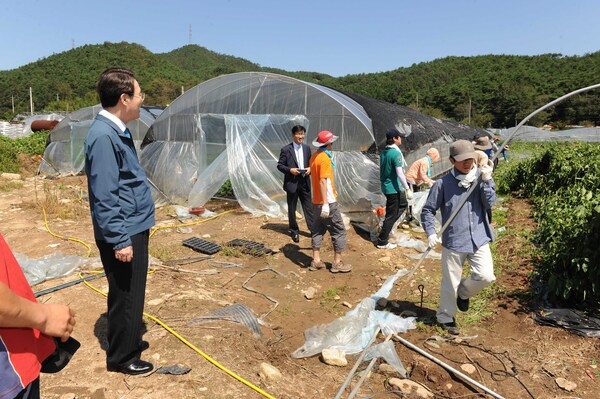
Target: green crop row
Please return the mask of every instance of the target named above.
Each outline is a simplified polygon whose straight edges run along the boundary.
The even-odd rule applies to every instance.
[[[540,294],[551,301],[574,307],[597,307],[600,302],[600,165],[600,145],[585,143],[555,143],[541,145],[525,160],[511,164],[507,164],[497,172],[498,192],[529,198],[535,209],[534,217],[538,225],[533,239],[538,251],[535,257],[537,261],[534,276]]]

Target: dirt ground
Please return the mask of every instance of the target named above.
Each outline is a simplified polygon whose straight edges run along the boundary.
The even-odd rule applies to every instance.
[[[145,338],[151,346],[141,357],[154,363],[157,368],[178,365],[191,370],[181,375],[153,373],[145,376],[129,376],[105,371],[106,300],[101,293],[108,289],[104,277],[68,286],[39,297],[39,301],[68,303],[76,312],[77,324],[73,335],[82,345],[66,368],[58,374],[42,374],[42,398],[73,398],[335,398],[361,354],[346,355],[348,366],[326,365],[319,356],[297,359],[291,354],[305,343],[304,331],[310,327],[333,322],[379,289],[384,280],[400,269],[413,269],[420,254],[414,249],[378,250],[360,230],[349,228],[349,247],[343,258],[354,267],[350,274],[333,274],[325,270],[310,272],[306,268],[311,256],[309,235],[304,231],[299,244],[294,244],[287,234],[287,222],[249,215],[232,202],[207,203],[206,208],[218,216],[181,224],[170,207],[157,210],[157,229],[151,237],[151,255],[165,262],[154,261],[147,281]],[[452,340],[432,324],[439,297],[440,260],[426,258],[411,279],[398,279],[389,297],[404,311],[414,311],[418,317],[417,327],[400,335],[404,342],[394,341],[394,347],[411,380],[427,388],[435,398],[503,397],[508,398],[598,398],[600,349],[598,338],[584,338],[562,329],[538,325],[534,320],[526,291],[530,257],[524,232],[533,228],[529,206],[523,200],[509,200],[499,205],[509,209],[504,227],[506,231],[494,249],[499,278],[488,294],[487,306],[458,315],[462,336]],[[84,270],[98,268],[97,257],[86,198],[86,179],[82,176],[50,180],[32,176],[17,182],[0,179],[0,229],[13,251],[34,259],[57,253],[92,258]],[[237,238],[261,243],[276,253],[260,256],[226,248],[204,260],[184,260],[207,256],[182,245],[182,241],[194,236],[221,245]],[[420,397],[415,394],[401,394],[390,382],[391,375],[379,359],[355,392],[357,398],[390,397]],[[253,334],[251,322],[206,321],[207,314],[222,309],[241,309],[231,305],[245,305],[252,319],[261,318],[260,334]],[[33,287],[36,293],[78,279],[78,273],[49,280]],[[362,362],[340,398],[345,398],[356,388],[369,362]],[[450,366],[481,385],[476,386],[444,368],[440,363]],[[282,376],[266,376],[260,364],[275,366]],[[325,261],[331,263],[331,245],[328,236],[322,252]],[[405,230],[414,239],[425,240],[423,233]],[[314,287],[314,299],[307,299],[305,292]],[[411,349],[406,341],[421,350]]]

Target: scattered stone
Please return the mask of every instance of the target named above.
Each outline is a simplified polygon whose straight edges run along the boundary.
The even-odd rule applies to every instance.
[[[325,363],[330,365],[339,366],[345,366],[348,364],[347,360],[345,356],[345,351],[338,349],[325,348],[322,352],[322,358]]]
[[[343,304],[342,305],[350,309],[352,309],[353,305],[346,301],[345,301],[341,303]]]
[[[191,227],[180,227],[182,226],[176,228],[176,230],[177,233],[185,234],[189,234],[193,231]]]
[[[60,399],[76,399],[76,395],[73,393],[67,393],[60,396]]]
[[[211,235],[209,234],[203,234],[201,237],[205,239],[210,239],[211,237]]]
[[[381,262],[385,263],[390,262],[391,258],[390,256],[386,256],[379,258],[378,261]]]
[[[339,295],[335,295],[333,299],[337,301],[339,301],[341,299]]]
[[[280,371],[275,367],[263,361],[260,365],[260,370],[259,375],[262,379],[273,380],[277,380],[283,377]]]
[[[313,287],[309,287],[309,288],[304,291],[303,292],[304,297],[309,300],[315,299],[314,298],[316,294],[316,289]]]
[[[164,303],[164,299],[162,298],[156,298],[158,299],[154,299],[147,302],[148,305],[152,306],[156,306],[161,304]]]
[[[413,381],[406,379],[394,378],[390,378],[388,383],[393,386],[400,390],[402,393],[408,397],[415,398],[432,398],[434,397],[433,393],[426,388],[419,384]]]
[[[383,363],[379,365],[378,369],[380,373],[386,376],[398,376],[399,374],[397,370],[392,366],[386,363]]]
[[[556,384],[562,389],[570,392],[574,391],[577,387],[577,384],[560,377],[559,377],[555,379]]]
[[[469,374],[473,374],[476,370],[475,366],[471,364],[462,364],[460,367],[463,371]]]

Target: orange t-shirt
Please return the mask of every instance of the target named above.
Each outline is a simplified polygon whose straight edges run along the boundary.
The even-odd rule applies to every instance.
[[[327,154],[323,150],[318,150],[312,154],[309,163],[310,167],[310,171],[312,194],[312,202],[315,204],[323,204],[324,202],[321,192],[320,183],[320,178],[328,178],[334,195],[337,196],[337,192],[335,188],[334,181],[333,169],[331,160]]]

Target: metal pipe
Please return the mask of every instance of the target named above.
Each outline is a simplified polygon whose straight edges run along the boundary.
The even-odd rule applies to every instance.
[[[419,353],[457,376],[471,384],[472,384],[483,390],[487,393],[498,399],[504,399],[504,397],[498,394],[486,387],[445,363],[426,352],[420,348],[414,345],[408,341],[400,337],[396,334],[394,334],[394,337],[403,344],[409,348]]]
[[[357,395],[358,391],[359,388],[367,377],[376,360],[377,360],[377,357],[374,357],[371,361],[367,367],[363,372],[363,374],[357,384],[351,392],[347,399],[352,399]],[[390,333],[383,342],[386,342],[390,340],[394,334],[395,333]],[[367,349],[369,348],[368,346]]]
[[[554,100],[531,113],[521,121],[503,143],[499,149],[493,156],[491,160],[493,162],[520,128],[532,117],[544,110],[558,103],[571,96],[596,88],[600,88],[600,84],[596,84],[591,86],[586,87],[573,91]],[[440,235],[444,232],[449,225],[455,218],[458,213],[467,201],[472,192],[475,190],[481,180],[481,174],[473,183],[460,200],[454,212],[449,217],[445,224],[442,227],[440,231]]]
[[[356,361],[353,367],[340,388],[334,399],[340,399],[346,387],[351,380],[358,367],[363,360],[369,347],[373,344],[380,330],[380,327],[378,327],[374,333],[369,342],[365,347],[359,357]]]
[[[600,84],[596,84],[594,85],[585,87],[571,92],[558,98],[543,106],[528,115],[520,122],[503,143],[497,152],[493,156],[491,160],[493,162],[499,155],[508,143],[522,126],[531,118],[546,109],[562,101],[567,98],[580,93],[597,88],[600,88]],[[461,198],[455,210],[441,228],[438,236],[441,236],[467,201],[472,192],[475,190],[481,180],[481,176],[479,176],[473,183],[467,191]],[[416,264],[406,275],[410,278],[416,271],[422,262],[427,256],[432,248],[428,247]],[[400,278],[402,275],[398,275],[400,271],[396,273]]]

